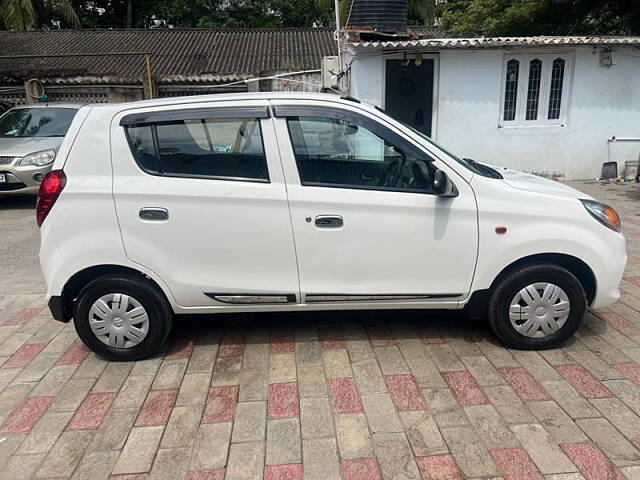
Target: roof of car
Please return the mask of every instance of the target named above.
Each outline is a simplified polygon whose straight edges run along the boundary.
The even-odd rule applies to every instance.
[[[292,100],[302,100],[331,101],[346,104],[360,103],[360,101],[351,97],[340,96],[336,93],[282,92],[242,92],[238,93],[227,93],[163,98],[137,101],[133,102],[113,104],[88,104],[88,106],[102,108],[107,107],[130,107],[155,107],[186,104],[192,104],[215,101],[256,100],[283,100],[287,99]]]
[[[11,108],[14,109],[20,109],[43,108],[60,108],[79,109],[84,106],[89,104],[83,103],[64,103],[52,102],[50,103],[40,103],[21,105],[17,105]]]

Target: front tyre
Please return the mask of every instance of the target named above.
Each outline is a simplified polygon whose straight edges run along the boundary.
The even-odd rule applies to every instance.
[[[561,267],[549,264],[522,266],[509,274],[496,285],[489,301],[489,322],[496,335],[510,347],[528,350],[553,348],[562,344],[576,332],[582,321],[587,305],[586,295],[582,286],[573,274]]]
[[[132,361],[146,358],[158,352],[168,337],[172,324],[172,311],[166,299],[158,287],[142,276],[130,274],[110,274],[98,278],[89,283],[79,294],[74,313],[74,325],[79,336],[88,348],[105,359],[120,361]]]

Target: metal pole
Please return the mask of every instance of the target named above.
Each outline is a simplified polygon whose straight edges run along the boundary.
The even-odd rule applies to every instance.
[[[336,26],[336,30],[335,34],[337,43],[338,51],[338,62],[340,71],[342,71],[341,39],[340,30],[340,9],[339,0],[334,1],[335,16]]]
[[[152,80],[151,66],[150,63],[149,55],[145,55],[145,59],[147,78],[149,92],[149,96],[150,98],[154,98],[154,90]]]

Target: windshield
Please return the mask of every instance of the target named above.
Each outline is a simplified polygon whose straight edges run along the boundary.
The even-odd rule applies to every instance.
[[[76,109],[66,108],[57,108],[48,107],[44,108],[21,108],[10,110],[0,117],[0,138],[23,137],[63,137],[66,133],[77,111]]]
[[[493,168],[469,158],[459,158],[440,145],[434,143],[430,137],[409,125],[403,124],[433,145],[437,147],[466,168],[482,176],[490,178],[503,179],[503,176],[498,171]]]

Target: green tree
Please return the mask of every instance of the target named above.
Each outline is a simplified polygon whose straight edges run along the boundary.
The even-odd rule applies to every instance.
[[[63,26],[80,27],[81,23],[78,15],[74,9],[70,0],[4,0],[0,5],[2,20],[5,29],[18,31],[29,30],[52,26],[52,21],[60,21]]]
[[[443,26],[450,36],[500,36],[531,35],[621,35],[640,34],[640,2],[636,0],[451,0],[441,8]]]

